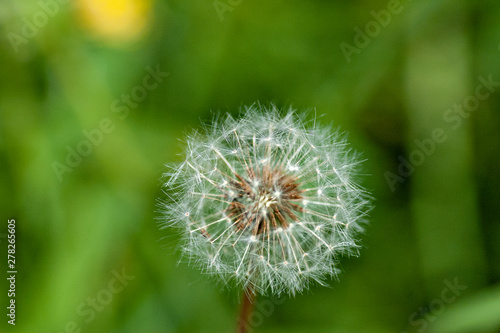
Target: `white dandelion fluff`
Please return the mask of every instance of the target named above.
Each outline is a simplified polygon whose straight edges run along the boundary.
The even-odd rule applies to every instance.
[[[339,132],[331,133],[329,128],[306,122],[292,109],[282,113],[274,107],[264,108],[258,105],[247,107],[241,119],[234,119],[230,116],[217,120],[202,134],[197,133],[188,138],[184,162],[171,166],[165,176],[164,190],[171,199],[160,204],[165,215],[161,227],[178,227],[183,235],[183,251],[191,261],[201,266],[204,272],[215,275],[225,283],[233,281],[245,288],[264,294],[294,294],[307,288],[312,281],[322,283],[338,273],[339,256],[357,254],[359,245],[357,239],[370,206],[367,193],[353,181],[359,161]]]

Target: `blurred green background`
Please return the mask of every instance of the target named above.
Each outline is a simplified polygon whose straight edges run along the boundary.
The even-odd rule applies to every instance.
[[[165,163],[179,161],[184,134],[212,119],[212,110],[237,114],[240,107],[257,101],[302,109],[315,108],[323,123],[332,122],[348,133],[353,147],[365,156],[363,184],[376,198],[360,257],[342,260],[343,274],[327,288],[318,286],[292,299],[261,298],[254,322],[256,332],[500,332],[500,211],[499,207],[500,117],[500,4],[497,0],[349,1],[274,1],[58,0],[26,1],[0,0],[0,202],[1,208],[0,249],[6,254],[7,219],[16,218],[17,235],[16,327],[9,325],[3,312],[0,332],[233,332],[238,308],[238,292],[222,290],[197,270],[178,262],[177,234],[158,230],[156,199],[162,197],[160,177]],[[0,296],[2,312],[7,307],[6,255],[2,254]]]

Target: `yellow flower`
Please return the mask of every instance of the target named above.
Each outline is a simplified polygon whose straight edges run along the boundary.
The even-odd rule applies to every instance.
[[[113,44],[134,41],[142,37],[149,23],[151,6],[151,0],[77,0],[77,5],[80,19],[87,30],[97,37]]]

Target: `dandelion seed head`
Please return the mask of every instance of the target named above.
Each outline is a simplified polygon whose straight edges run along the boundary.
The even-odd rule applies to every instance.
[[[231,280],[244,288],[250,286],[260,293],[293,294],[302,291],[314,282],[322,284],[330,277],[337,275],[339,255],[357,255],[359,247],[357,237],[366,221],[366,216],[370,207],[369,196],[354,180],[359,162],[341,135],[317,124],[307,122],[293,110],[281,112],[274,107],[268,108],[255,105],[246,108],[244,115],[239,120],[228,116],[213,123],[204,134],[196,133],[187,140],[185,161],[178,165],[173,165],[165,175],[165,191],[171,200],[161,203],[164,214],[162,227],[178,227],[183,234],[183,250],[191,262],[201,267],[204,272],[216,276],[225,284]],[[179,218],[175,212],[182,212],[183,218]]]

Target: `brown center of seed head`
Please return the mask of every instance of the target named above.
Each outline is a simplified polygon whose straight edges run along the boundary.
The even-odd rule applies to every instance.
[[[237,180],[229,181],[231,190],[235,193],[232,200],[227,209],[228,216],[233,220],[234,227],[238,230],[250,231],[252,235],[269,235],[270,231],[276,229],[281,228],[285,229],[289,227],[289,221],[295,221],[299,219],[294,212],[303,212],[303,208],[297,204],[302,198],[297,177],[293,175],[286,174],[279,168],[273,169],[265,165],[262,170],[247,173],[249,179],[245,179],[236,173]]]

